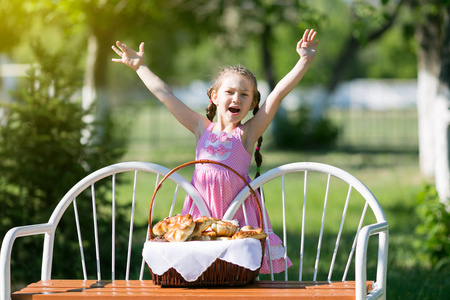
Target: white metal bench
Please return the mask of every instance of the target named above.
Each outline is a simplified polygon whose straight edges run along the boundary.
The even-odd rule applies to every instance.
[[[157,298],[182,295],[186,298],[227,298],[231,297],[256,298],[302,298],[316,297],[342,299],[385,299],[388,243],[388,225],[380,205],[368,188],[352,175],[335,167],[317,163],[294,163],[272,169],[250,183],[253,188],[280,190],[278,195],[272,199],[264,197],[265,204],[271,203],[270,215],[279,213],[283,215],[283,224],[272,224],[274,228],[283,228],[277,233],[281,237],[291,259],[295,261],[293,253],[297,253],[299,263],[295,267],[299,275],[293,282],[286,271],[282,279],[272,274],[267,279],[261,274],[261,280],[240,288],[201,289],[161,288],[154,286],[151,281],[143,279],[145,267],[142,258],[138,279],[130,279],[130,261],[135,213],[143,209],[148,212],[148,203],[146,208],[136,208],[140,184],[137,179],[144,173],[156,174],[153,183],[146,181],[144,185],[155,184],[171,170],[153,163],[129,162],[108,166],[93,173],[76,184],[60,201],[47,223],[12,228],[4,237],[0,255],[0,300],[11,298],[10,259],[15,239],[19,237],[44,234],[44,246],[40,280],[11,295],[13,299],[61,298],[72,299],[91,297],[126,299],[133,297]],[[127,242],[127,253],[116,253],[114,218],[111,223],[113,241],[111,245],[103,245],[99,240],[96,220],[94,223],[96,274],[87,274],[82,244],[82,233],[77,225],[83,275],[82,279],[58,280],[52,279],[53,247],[56,229],[61,218],[72,203],[75,214],[74,224],[78,225],[78,213],[76,199],[85,189],[91,190],[92,212],[94,218],[99,211],[95,201],[95,183],[111,176],[112,211],[114,216],[116,191],[115,184],[118,174],[132,172],[133,184],[131,199],[130,233]],[[194,187],[181,175],[174,173],[168,178],[175,183],[173,200],[168,211],[161,215],[175,214],[175,199],[180,198],[178,192],[179,186],[192,197],[203,215],[209,216],[209,212],[203,200]],[[376,281],[367,283],[367,260],[372,258],[367,252],[370,235],[377,235]],[[353,235],[345,260],[342,277],[335,279],[334,269],[341,259],[341,236]],[[103,246],[111,248],[112,268],[110,277],[102,274],[98,249]],[[333,213],[326,210],[332,201],[341,201],[340,222],[334,225],[327,224],[327,216]],[[224,219],[231,219],[249,193],[248,188],[244,188],[225,214]],[[127,255],[125,278],[121,279],[116,278],[115,255]],[[321,274],[326,255],[325,249],[329,250],[331,263],[324,278]],[[336,229],[332,245],[326,245],[331,227]],[[293,228],[302,234],[287,241]],[[307,256],[313,252],[312,271],[307,270],[311,263]],[[354,281],[346,279],[353,268]],[[311,229],[317,229],[317,236],[311,238]],[[335,186],[339,192],[336,196],[332,191]],[[318,186],[322,190],[318,195],[315,191]],[[272,201],[279,201],[280,205],[273,205]],[[318,223],[311,222],[312,218],[318,219]],[[355,218],[354,209],[360,213]],[[347,230],[346,224],[351,225],[351,230]],[[144,243],[146,236],[139,241]],[[313,248],[311,240],[315,240]]]
[[[388,241],[388,225],[383,211],[378,201],[369,189],[359,180],[348,172],[326,164],[307,162],[298,162],[277,167],[263,174],[254,180],[250,184],[253,189],[264,188],[274,189],[278,184],[280,193],[273,199],[265,198],[262,191],[263,203],[270,203],[271,209],[270,214],[281,214],[283,218],[282,230],[279,235],[282,239],[286,249],[293,245],[292,240],[288,241],[287,233],[295,227],[302,232],[294,252],[299,256],[298,275],[296,280],[301,281],[306,279],[315,282],[319,280],[330,282],[334,280],[333,273],[339,251],[346,253],[346,262],[339,281],[346,282],[351,263],[354,259],[355,294],[357,299],[386,299],[386,284]],[[378,234],[378,250],[376,278],[371,291],[367,293],[366,285],[367,273],[367,252],[370,235]],[[334,244],[324,244],[324,230],[327,219],[327,208],[333,203],[339,202],[342,209],[338,212],[341,216],[339,224],[335,224],[336,231],[332,235]],[[231,219],[250,193],[246,186],[236,197],[225,214],[224,219]],[[320,256],[326,246],[332,248],[329,268],[324,270],[324,276],[320,277],[319,261],[326,259]],[[352,243],[346,250],[342,250],[341,239],[344,231],[352,237]],[[316,232],[315,240],[307,244],[305,240],[306,236],[305,232]],[[310,186],[323,186],[323,193],[315,194]],[[303,273],[310,266],[312,278],[304,278]],[[291,189],[287,187],[287,180],[289,176],[295,177],[290,181]],[[313,249],[315,244],[316,251],[307,253],[306,248]],[[284,280],[289,281],[288,272],[284,272]],[[354,224],[345,229],[346,222]],[[298,207],[291,207],[294,202],[298,203]],[[316,224],[311,223],[312,220],[321,221]],[[294,215],[289,220],[288,212]],[[306,259],[306,254],[310,254],[310,260]],[[334,193],[333,190],[340,189],[340,192]],[[272,272],[271,280],[275,279]],[[373,212],[370,217],[368,211]],[[274,207],[280,208],[275,211]]]

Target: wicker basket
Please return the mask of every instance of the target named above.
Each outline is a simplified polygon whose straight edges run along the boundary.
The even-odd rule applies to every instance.
[[[226,285],[231,286],[235,286],[244,285],[254,280],[259,274],[259,268],[253,271],[232,263],[217,259],[202,273],[202,274],[196,281],[190,282],[186,281],[174,268],[167,270],[164,274],[160,275],[154,274],[150,267],[149,268],[152,275],[152,280],[155,285],[176,287],[199,286],[222,286]],[[167,178],[176,171],[186,166],[199,163],[203,164],[206,163],[217,164],[231,171],[244,181],[255,199],[258,199],[254,190],[245,179],[233,169],[219,162],[208,160],[196,160],[181,165],[171,170],[159,183],[156,187],[150,202],[149,215],[149,227],[150,225],[149,236],[150,240],[153,239],[153,234],[151,229],[152,219],[152,212],[154,200],[157,192],[166,178]],[[256,201],[258,207],[261,225],[263,229],[263,219],[261,207],[259,201]],[[262,252],[262,260],[264,256],[265,238],[261,240]]]

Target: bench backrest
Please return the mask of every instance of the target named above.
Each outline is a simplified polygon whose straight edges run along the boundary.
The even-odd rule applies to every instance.
[[[126,270],[124,279],[129,281],[130,277],[131,256],[133,245],[135,218],[136,213],[139,212],[143,215],[148,215],[148,205],[154,188],[163,176],[170,172],[170,169],[152,163],[136,162],[128,162],[113,165],[102,169],[94,173],[87,177],[78,184],[64,197],[59,206],[67,201],[68,205],[72,201],[74,209],[78,237],[80,249],[80,253],[84,280],[88,278],[86,271],[86,264],[84,258],[83,241],[79,223],[79,216],[76,199],[76,194],[80,194],[85,188],[90,188],[91,194],[95,248],[97,280],[102,280],[99,249],[100,247],[100,242],[97,225],[97,212],[95,190],[95,183],[108,177],[111,181],[111,208],[112,212],[111,227],[111,280],[115,280],[116,269],[115,265],[116,259],[116,218],[115,213],[118,200],[118,192],[116,188],[117,177],[131,175],[133,184],[133,189],[121,194],[127,203],[131,202],[131,206],[129,220],[129,228],[127,250]],[[179,204],[176,211],[177,198],[183,198],[186,193],[190,195],[203,215],[209,216],[209,211],[205,203],[200,195],[194,187],[181,175],[174,173],[168,179],[174,182],[173,192],[169,192],[170,202],[167,198],[163,201],[165,205],[158,205],[167,208],[163,212],[160,208],[160,218],[173,215],[181,212],[181,208]],[[139,257],[141,264],[139,279],[142,280],[145,267],[145,264],[139,252]],[[63,212],[56,209],[51,218],[57,219],[61,216]],[[142,240],[137,244],[143,244],[148,237],[148,229],[146,235],[138,237]],[[180,186],[186,192],[178,195]],[[139,193],[139,188],[144,191]]]
[[[10,276],[10,261],[12,248],[14,241],[17,237],[40,234],[44,234],[44,243],[41,276],[41,280],[52,279],[52,271],[55,237],[61,218],[72,218],[69,223],[75,224],[81,259],[81,266],[83,279],[116,280],[116,260],[123,262],[124,239],[126,239],[126,264],[120,273],[125,273],[125,278],[118,279],[130,279],[130,268],[133,243],[143,245],[148,234],[144,235],[141,230],[140,237],[141,241],[134,241],[136,224],[135,215],[141,214],[139,226],[147,228],[149,202],[155,186],[161,178],[172,170],[156,164],[143,162],[126,162],[107,166],[90,174],[73,186],[60,201],[49,218],[48,223],[17,227],[10,230],[5,236],[2,246],[1,268],[5,275],[1,283],[2,289],[8,289]],[[171,214],[180,213],[183,201],[178,201],[178,211],[176,211],[177,198],[183,200],[186,193],[191,196],[202,214],[209,216],[209,210],[197,190],[181,175],[174,173],[167,180],[164,188],[168,193],[160,192],[165,199],[158,204],[159,208],[165,208],[165,212],[160,210],[159,219]],[[115,209],[119,207],[128,206],[129,231],[128,237],[116,236],[116,223],[123,224],[122,220],[117,220]],[[98,222],[105,219],[103,214],[106,210],[111,218],[108,232],[112,235],[105,238],[104,232],[99,232]],[[144,266],[140,251],[135,251],[141,263],[140,279],[142,279]],[[111,261],[105,264],[105,259],[99,255],[108,251]],[[109,191],[104,189],[105,183],[99,191],[100,181],[110,181],[107,184]],[[95,253],[85,251],[85,245],[91,245],[90,249],[95,249]],[[103,268],[101,262],[106,265],[111,266],[111,273]],[[110,203],[109,208],[98,204],[99,200],[103,200],[102,204]],[[134,187],[125,191],[123,186]],[[84,233],[80,228],[89,228]],[[116,251],[116,246],[121,247],[120,251]],[[91,269],[93,260],[96,267]],[[79,270],[80,266],[73,266]],[[119,184],[126,181],[125,185]],[[78,208],[83,205],[83,209]],[[101,248],[110,248],[106,250]]]
[[[373,253],[369,271],[376,272],[376,285],[385,292],[386,280],[388,233],[386,218],[379,203],[370,190],[359,180],[347,172],[335,167],[320,163],[300,162],[277,167],[263,174],[251,182],[252,189],[260,189],[264,206],[271,206],[268,212],[274,231],[281,238],[286,251],[284,259],[286,266],[288,257],[295,263],[288,271],[278,275],[271,273],[269,277],[262,277],[271,280],[328,281],[336,281],[357,280],[362,290],[366,280],[366,262],[367,256],[362,253],[357,255],[357,251],[367,251],[366,231],[370,229],[368,235],[380,232],[377,246],[376,240],[369,245],[369,254]],[[237,196],[223,218],[231,220],[250,193],[246,186]],[[266,253],[270,255],[270,243],[267,243]]]
[[[340,169],[328,165],[316,163],[293,163],[272,169],[251,182],[252,189],[260,189],[263,200],[263,208],[270,206],[269,214],[274,231],[282,238],[287,254],[296,265],[280,276],[271,273],[269,278],[261,276],[263,280],[335,281],[348,279],[350,275],[355,277],[360,290],[357,294],[357,298],[365,293],[368,236],[378,233],[378,255],[375,259],[376,278],[375,293],[385,294],[386,280],[388,231],[386,219],[380,205],[368,188],[352,175]],[[47,223],[13,228],[6,235],[2,245],[0,267],[5,276],[1,282],[1,295],[8,295],[10,290],[10,257],[15,238],[28,235],[45,234],[41,276],[41,280],[51,279],[55,236],[60,220],[69,216],[76,227],[83,279],[111,280],[120,279],[135,279],[136,271],[131,272],[130,267],[136,268],[136,260],[140,261],[139,279],[143,279],[145,264],[137,245],[142,246],[148,237],[148,227],[147,218],[150,199],[156,185],[171,169],[155,164],[142,162],[126,162],[105,167],[87,176],[69,190],[56,207]],[[196,189],[181,175],[174,172],[157,196],[158,207],[154,221],[179,213],[186,193],[191,196],[202,215],[209,216],[208,208]],[[129,228],[127,237],[116,234],[116,207],[128,205]],[[223,218],[231,219],[250,193],[246,186],[234,200]],[[103,220],[101,215],[106,209],[111,216],[109,229],[110,238],[106,239],[103,232],[99,232],[98,220]],[[109,263],[105,264],[105,259],[100,257],[101,248],[108,248]],[[111,207],[97,205],[99,197],[107,197]],[[89,214],[89,232],[82,232],[82,223]],[[98,189],[99,181],[109,180],[108,190]],[[83,201],[89,202],[90,212],[78,208]],[[128,190],[119,187],[118,182],[127,181]],[[91,243],[90,253],[85,253],[85,243]],[[92,242],[86,242],[86,236],[94,238]],[[66,210],[73,206],[73,215]],[[136,225],[141,229],[136,237]],[[335,269],[341,271],[338,278]],[[110,270],[105,269],[102,265],[108,265]],[[122,265],[115,266],[118,259]],[[178,193],[180,187],[185,193]],[[124,273],[124,278],[117,276]],[[85,256],[94,257],[89,260]]]

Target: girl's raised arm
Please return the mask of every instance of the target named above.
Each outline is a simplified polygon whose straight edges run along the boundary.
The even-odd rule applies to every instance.
[[[126,65],[135,70],[138,75],[149,90],[154,95],[163,103],[179,122],[198,137],[202,134],[204,129],[209,121],[203,116],[192,110],[176,97],[174,95],[169,86],[149,69],[144,63],[144,43],[141,43],[139,47],[139,53],[133,50],[124,44],[118,41],[116,42],[117,48],[112,45],[112,49],[122,58],[118,59],[112,59],[113,62],[121,63]]]
[[[284,97],[288,95],[300,81],[303,77],[314,59],[317,50],[318,40],[315,40],[316,35],[316,31],[306,29],[302,38],[297,44],[296,52],[301,56],[297,63],[289,73],[280,81],[269,95],[255,116],[247,122],[248,126],[248,133],[247,138],[250,141],[255,142],[265,131],[273,119]]]

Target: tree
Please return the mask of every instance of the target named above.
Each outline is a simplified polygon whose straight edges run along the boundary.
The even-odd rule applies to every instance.
[[[344,79],[347,71],[351,68],[353,59],[360,50],[365,46],[376,41],[386,33],[393,25],[403,4],[404,0],[398,1],[394,6],[387,6],[386,4],[376,5],[362,1],[354,1],[350,7],[352,19],[352,29],[345,42],[340,56],[337,58],[332,67],[332,76],[326,86],[328,93],[332,93],[340,82]],[[381,1],[384,3],[387,1]]]
[[[38,1],[30,0],[14,1],[14,6],[10,5],[5,7],[5,12],[18,17],[10,19],[11,28],[17,27],[22,29],[20,20],[24,19],[30,22],[43,22],[57,29],[66,43],[79,37],[80,42],[85,44],[76,47],[85,47],[86,51],[78,54],[80,58],[85,58],[84,69],[84,80],[82,92],[83,106],[87,110],[97,99],[94,113],[99,120],[105,119],[109,111],[108,70],[113,53],[110,47],[119,39],[123,41],[137,44],[143,40],[147,42],[148,57],[159,57],[151,65],[160,74],[167,74],[172,67],[172,56],[175,52],[180,41],[176,38],[187,31],[201,32],[209,26],[198,26],[191,11],[185,9],[185,5],[176,0],[157,0],[149,1],[131,0],[127,1],[115,0],[107,1],[89,0],[85,1],[71,0],[61,0],[57,1],[47,0]],[[33,32],[38,38],[47,39],[39,32]],[[33,29],[31,25],[23,31],[30,33]],[[21,39],[26,35],[16,35]],[[12,11],[13,7],[17,11]]]
[[[448,5],[444,11],[445,24],[443,27],[445,33],[441,49],[441,68],[439,78],[438,92],[437,94],[435,107],[436,135],[436,158],[435,162],[436,168],[436,188],[440,197],[441,202],[445,203],[447,208],[450,208],[450,5]]]
[[[166,1],[162,0],[150,1],[141,1],[137,0],[127,1],[114,0],[110,1],[94,1],[61,0],[55,5],[53,0],[48,4],[54,11],[58,11],[63,17],[71,19],[73,23],[81,21],[86,29],[87,45],[85,71],[83,90],[83,107],[88,108],[97,99],[97,119],[103,120],[109,109],[108,77],[107,72],[111,56],[111,47],[117,39],[136,42],[140,40],[150,41],[150,45],[146,51],[155,56],[162,57],[155,65],[156,70],[160,69],[167,70],[170,63],[170,55],[175,49],[175,40],[170,36],[175,34],[173,30],[174,26],[174,20],[181,20],[185,22],[193,19],[188,17],[180,17],[181,13],[177,8],[176,1]],[[189,28],[189,26],[179,26],[179,28]],[[158,47],[151,47],[151,45],[158,45]],[[162,52],[166,55],[158,55]]]
[[[0,3],[0,17],[2,28],[0,31],[0,41],[9,41],[0,44],[0,53],[10,51],[15,46],[19,43],[22,34],[29,25],[31,21],[27,17],[24,11],[24,7],[17,1],[9,0],[5,0]]]
[[[93,171],[118,160],[123,155],[126,145],[125,135],[118,134],[123,130],[111,123],[104,126],[113,126],[109,133],[114,132],[114,136],[106,135],[96,143],[82,142],[82,131],[87,128],[82,118],[90,112],[81,109],[80,100],[76,101],[76,92],[81,83],[82,73],[76,68],[65,68],[66,65],[75,66],[77,57],[66,51],[59,51],[55,54],[50,54],[47,49],[40,45],[35,45],[37,68],[30,70],[25,86],[17,94],[13,103],[0,103],[0,107],[4,109],[4,114],[0,128],[0,197],[1,204],[0,217],[0,236],[4,235],[7,229],[15,226],[42,223],[47,221],[49,216],[46,208],[55,206],[71,186]],[[55,260],[60,259],[61,263],[55,266],[54,273],[57,277],[64,277],[75,272],[73,268],[76,258],[70,255],[63,256],[72,249],[77,249],[77,242],[72,243],[67,241],[72,239],[67,237],[75,235],[74,226],[62,226],[55,238],[66,242],[60,242],[61,248],[55,251]],[[13,260],[13,264],[23,261],[27,261],[27,269],[21,274],[16,273],[12,275],[20,278],[20,282],[32,280],[35,274],[39,274],[40,263],[35,258],[42,249],[42,241],[32,238],[23,240],[27,251],[22,252]],[[105,198],[100,196],[98,205],[104,205]],[[89,201],[79,201],[79,206],[89,205]],[[62,224],[68,223],[74,221],[61,219]]]
[[[416,17],[415,35],[418,40],[418,103],[419,133],[419,155],[422,174],[429,178],[435,178],[436,186],[441,201],[449,207],[450,203],[450,167],[449,158],[450,140],[449,136],[450,112],[450,76],[449,72],[450,64],[450,30],[450,16],[449,12],[450,6],[449,1],[433,0],[410,0],[409,4]]]
[[[351,68],[354,62],[353,58],[363,46],[378,39],[392,27],[401,7],[408,7],[412,12],[414,17],[411,24],[401,24],[401,26],[414,28],[416,40],[419,46],[417,50],[418,72],[418,92],[419,148],[419,158],[421,171],[424,176],[430,178],[435,178],[437,189],[442,201],[449,206],[450,191],[449,134],[450,87],[449,64],[450,57],[449,48],[449,1],[441,0],[410,0],[394,1],[382,0],[380,6],[364,1],[354,1],[351,6],[353,18],[352,32],[341,52],[341,56],[336,61],[333,68],[332,78],[327,86],[328,93],[331,93]]]
[[[243,1],[233,0],[222,0],[216,1],[214,6],[211,5],[211,1],[205,0],[189,1],[194,4],[191,8],[199,19],[209,18],[209,23],[219,26],[216,30],[220,35],[223,45],[241,50],[249,45],[249,41],[255,41],[258,46],[260,60],[265,79],[272,91],[278,81],[275,69],[274,55],[276,42],[275,30],[283,25],[297,31],[296,37],[300,40],[302,31],[297,28],[300,23],[307,23],[311,26],[317,26],[319,17],[316,10],[309,4],[305,1],[297,0],[289,0],[285,1],[271,0],[258,1],[250,0]],[[295,44],[293,44],[291,49],[295,49]]]
[[[322,118],[323,113],[329,104],[330,97],[341,82],[348,78],[349,73],[354,67],[357,62],[356,56],[368,45],[377,41],[392,28],[399,14],[400,8],[403,6],[404,0],[397,1],[394,3],[387,3],[390,1],[382,0],[379,2],[360,0],[356,0],[349,3],[350,17],[350,29],[336,58],[330,61],[331,69],[330,67],[329,77],[325,83],[325,93],[322,99],[317,99],[317,104],[313,113],[313,119],[318,119]]]

